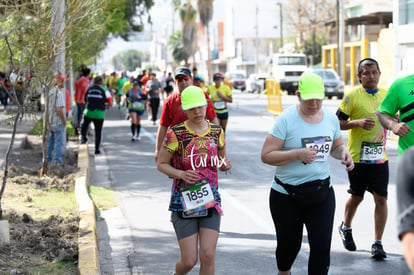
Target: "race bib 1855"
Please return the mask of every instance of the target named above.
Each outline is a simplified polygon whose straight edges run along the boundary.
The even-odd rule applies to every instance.
[[[210,184],[205,180],[204,180],[194,185],[187,186],[180,189],[182,196],[183,207],[185,212],[196,209],[207,209],[215,206],[215,202],[212,190]]]

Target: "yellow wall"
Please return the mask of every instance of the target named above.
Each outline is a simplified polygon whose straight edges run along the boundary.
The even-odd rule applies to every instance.
[[[361,41],[351,42],[344,43],[344,53],[342,65],[345,73],[343,80],[346,85],[354,86],[359,84],[357,77],[356,67],[359,61],[364,58],[368,57],[368,39],[362,39]],[[336,57],[337,44],[328,45],[322,46],[322,68],[330,68],[335,70],[338,72],[337,66]]]
[[[381,71],[381,76],[379,86],[386,88],[393,77],[394,73],[394,62],[393,64],[394,53],[393,40],[394,42],[393,29],[382,29],[378,35],[377,45],[378,49],[378,57],[376,58],[379,63]],[[346,85],[354,86],[359,84],[356,69],[359,61],[364,58],[370,57],[368,39],[365,38],[360,41],[344,43],[344,61],[343,63],[345,75],[343,79]],[[337,48],[337,44],[331,44],[329,45],[322,46],[322,67],[327,68],[331,68],[337,71],[336,52]]]
[[[394,67],[394,43],[393,45],[394,39],[394,33],[393,29],[382,29],[379,34],[378,43],[378,60],[381,71],[381,76],[379,86],[382,87],[387,88],[394,77],[395,68]]]

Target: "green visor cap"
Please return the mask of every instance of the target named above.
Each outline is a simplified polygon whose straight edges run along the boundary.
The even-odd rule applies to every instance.
[[[207,105],[207,101],[203,91],[202,90],[202,89],[196,86],[189,86],[182,91],[181,96],[181,100],[182,108],[183,110],[187,110],[198,107],[205,106]]]
[[[301,77],[299,83],[299,88],[298,88],[300,95],[303,100],[307,100],[316,99],[323,100],[325,96],[325,91],[323,79],[318,75],[314,73],[304,73]]]

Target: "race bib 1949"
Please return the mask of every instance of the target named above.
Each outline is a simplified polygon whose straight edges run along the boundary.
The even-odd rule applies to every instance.
[[[210,184],[205,180],[204,180],[194,185],[187,186],[180,189],[182,196],[183,207],[185,212],[196,209],[207,209],[215,206],[215,202],[212,190]]]
[[[302,146],[305,148],[313,148],[317,149],[317,152],[315,161],[325,161],[328,159],[330,152],[332,144],[332,139],[328,136],[318,136],[320,137],[315,137],[303,138],[302,141]]]

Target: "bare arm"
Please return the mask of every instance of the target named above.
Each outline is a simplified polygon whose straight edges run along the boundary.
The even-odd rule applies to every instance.
[[[154,155],[155,162],[157,162],[158,157],[160,149],[162,145],[163,140],[166,134],[168,127],[164,126],[160,124],[160,125],[157,132],[156,141],[156,145]]]
[[[403,233],[401,237],[403,252],[406,262],[412,272],[414,272],[414,231],[410,231]]]
[[[316,156],[316,149],[306,148],[302,148],[287,150],[281,150],[281,149],[285,141],[268,134],[263,145],[261,154],[261,158],[262,162],[270,165],[277,166],[283,165],[295,161],[300,160],[304,163],[311,163],[315,160]]]
[[[228,96],[226,96],[222,93],[219,91],[217,91],[217,95],[220,99],[230,103],[232,103],[233,99],[232,100],[232,95]]]
[[[386,129],[390,130],[395,134],[399,136],[404,136],[411,130],[409,126],[404,122],[398,123],[398,120],[388,114],[382,113],[377,113],[377,116],[382,126]]]
[[[224,160],[221,163],[221,167],[220,165],[219,170],[223,171],[227,171],[231,169],[231,164],[230,160],[227,156],[225,147],[224,147],[218,151],[219,156],[221,160]]]
[[[187,171],[177,169],[172,166],[170,162],[173,156],[173,154],[169,152],[166,148],[162,147],[159,152],[158,156],[157,165],[157,169],[161,172],[172,178],[178,179],[182,179],[188,183],[195,183],[199,180],[199,176],[198,171],[194,170],[185,170]]]
[[[62,122],[62,124],[66,126],[66,120],[64,112],[64,107],[58,107],[57,109],[57,113]]]
[[[341,130],[346,130],[358,127],[362,128],[366,130],[370,130],[375,126],[375,122],[373,118],[361,118],[363,119],[351,120],[347,120],[339,119],[340,125]]]
[[[330,153],[332,157],[341,161],[342,164],[346,165],[346,169],[347,171],[351,171],[354,167],[354,163],[351,156],[349,151],[343,142],[342,137],[341,137],[333,141],[332,149]]]
[[[215,116],[211,121],[211,123],[218,124],[219,126],[219,122],[217,116]]]

